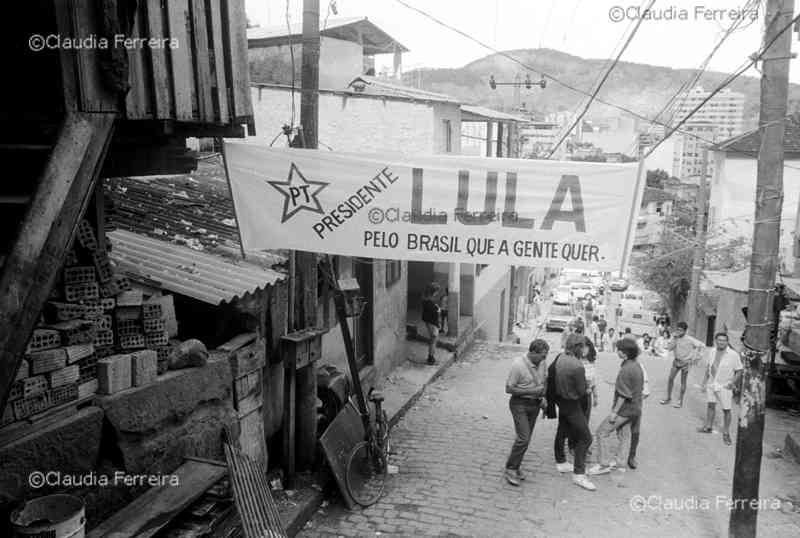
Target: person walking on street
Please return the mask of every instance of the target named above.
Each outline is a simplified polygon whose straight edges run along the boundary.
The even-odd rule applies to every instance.
[[[513,421],[516,435],[511,451],[506,463],[505,478],[511,485],[520,486],[520,481],[526,479],[520,468],[522,460],[528,448],[530,441],[540,410],[546,406],[545,397],[547,371],[545,360],[550,347],[543,339],[536,339],[530,344],[528,353],[524,356],[519,356],[514,359],[506,383],[506,393],[510,394],[509,406]]]
[[[427,328],[429,339],[427,363],[430,365],[436,364],[435,355],[436,345],[439,333],[440,313],[440,309],[436,301],[436,297],[440,289],[439,285],[435,283],[431,283],[427,285],[423,294],[422,307],[422,320]]]
[[[607,341],[608,345],[611,350],[615,350],[617,341],[618,341],[618,337],[613,326],[608,329],[608,336]]]
[[[593,325],[594,307],[594,302],[591,297],[587,297],[584,307],[584,320],[586,329],[590,338],[594,338],[594,330],[595,326]]]
[[[596,349],[589,337],[584,336],[584,345],[581,351],[580,359],[585,371],[586,387],[586,392],[580,400],[581,408],[585,416],[587,424],[589,424],[591,415],[592,408],[597,406],[599,401],[597,384],[598,382],[598,375],[596,371],[595,363],[597,355]],[[568,437],[568,431],[561,431],[563,438],[554,442],[563,444],[566,440],[570,453],[574,454],[575,446],[575,440]],[[589,448],[587,455],[592,451]]]
[[[630,340],[635,343],[636,343],[636,337],[632,332],[630,327],[626,327],[623,334],[620,339],[623,340]]]
[[[587,472],[591,475],[606,474],[616,467],[616,462],[610,458],[611,451],[610,440],[612,434],[619,439],[619,430],[635,420],[641,415],[643,385],[644,387],[643,372],[637,361],[640,351],[636,343],[630,340],[625,339],[619,342],[617,352],[619,358],[623,361],[616,379],[614,397],[612,409],[607,418],[601,423],[596,432],[598,463],[592,466]]]
[[[628,427],[624,427],[618,430],[620,445],[620,449],[623,447],[629,436],[630,440],[627,463],[631,469],[637,469],[638,462],[636,457],[640,436],[642,414],[641,413],[631,421]],[[643,384],[642,397],[643,401],[649,397],[650,393],[649,378],[641,358],[636,361],[642,370],[643,378]],[[618,450],[618,454],[621,454],[621,450]]]
[[[666,398],[660,401],[663,406],[671,403],[672,390],[675,378],[680,371],[681,377],[680,398],[678,403],[674,404],[675,409],[683,406],[689,368],[692,362],[705,347],[703,343],[687,334],[688,325],[684,322],[678,322],[674,336],[666,345],[666,350],[674,352],[674,358],[668,379],[667,394]]]
[[[597,324],[597,331],[595,337],[595,346],[601,351],[605,351],[606,339],[607,323],[602,313],[599,318],[596,322]]]
[[[587,478],[585,464],[587,451],[593,439],[580,402],[586,393],[586,381],[585,370],[579,358],[582,354],[585,342],[584,336],[573,334],[567,339],[565,352],[559,355],[549,369],[548,397],[554,399],[558,409],[558,427],[554,444],[554,453],[557,471],[564,473],[573,471],[573,483],[592,492],[596,489],[595,485]],[[567,462],[564,444],[565,437],[571,439],[574,444],[574,464]]]
[[[726,445],[732,445],[730,434],[731,411],[734,389],[739,386],[743,370],[743,366],[739,354],[729,346],[729,340],[726,333],[720,332],[715,335],[715,347],[708,355],[705,373],[701,388],[706,393],[707,407],[707,415],[705,423],[698,431],[702,433],[711,433],[715,417],[716,406],[718,402],[723,410],[724,419],[723,428],[723,440]]]
[[[447,335],[449,331],[448,320],[449,289],[445,288],[443,292],[440,295],[438,303],[440,311],[440,320],[439,324],[440,334]]]

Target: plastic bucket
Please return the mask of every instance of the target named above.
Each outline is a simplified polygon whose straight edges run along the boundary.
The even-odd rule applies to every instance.
[[[85,538],[85,510],[83,501],[79,498],[71,495],[57,494],[40,497],[29,501],[21,507],[13,511],[10,519],[17,537],[22,538]]]

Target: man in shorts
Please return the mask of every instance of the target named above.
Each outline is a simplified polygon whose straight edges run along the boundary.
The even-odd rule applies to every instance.
[[[680,371],[681,377],[680,398],[678,403],[674,404],[673,407],[680,408],[683,406],[689,368],[692,362],[702,351],[705,347],[703,343],[687,334],[688,325],[684,322],[678,322],[673,338],[666,345],[666,350],[674,352],[674,360],[669,374],[667,392],[667,397],[659,402],[663,405],[671,404],[671,396],[675,378]]]
[[[740,384],[743,367],[739,354],[729,346],[729,340],[726,333],[720,332],[715,335],[715,347],[709,354],[704,377],[701,389],[706,393],[707,407],[707,415],[705,424],[697,430],[701,433],[711,433],[714,421],[717,402],[722,407],[724,419],[723,430],[723,440],[726,445],[732,445],[730,434],[731,412],[734,388]]]

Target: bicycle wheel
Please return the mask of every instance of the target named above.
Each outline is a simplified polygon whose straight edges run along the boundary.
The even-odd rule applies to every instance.
[[[353,448],[348,458],[345,475],[345,481],[348,492],[353,500],[358,504],[365,507],[369,506],[378,501],[384,491],[387,475],[387,463],[384,454],[369,445],[366,441],[361,441]]]

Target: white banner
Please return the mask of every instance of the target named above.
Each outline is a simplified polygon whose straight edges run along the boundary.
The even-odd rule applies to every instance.
[[[226,160],[242,239],[246,250],[291,249],[370,258],[511,265],[584,267],[599,270],[620,270],[629,256],[643,180],[637,176],[637,164],[616,164],[438,155],[428,156],[405,156],[389,154],[356,154],[304,149],[273,149],[242,143],[225,143]]]

